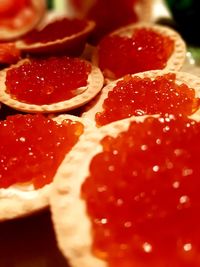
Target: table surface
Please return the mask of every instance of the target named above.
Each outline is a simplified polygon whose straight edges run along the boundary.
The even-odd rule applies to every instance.
[[[50,215],[50,211],[43,211],[45,212],[21,219],[13,220],[0,223],[0,267],[69,267],[65,259],[64,259],[57,246]]]

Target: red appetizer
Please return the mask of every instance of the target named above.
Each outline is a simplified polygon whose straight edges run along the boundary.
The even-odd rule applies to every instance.
[[[103,78],[101,73],[98,68],[94,67],[88,62],[79,58],[73,58],[65,56],[60,57],[40,58],[21,60],[15,67],[14,64],[11,68],[2,71],[0,79],[1,86],[0,93],[0,100],[9,106],[23,111],[38,112],[50,112],[68,110],[84,104],[92,98],[101,90],[103,83]]]
[[[43,24],[38,26],[37,28],[30,32],[20,40],[16,41],[16,45],[21,51],[33,54],[57,54],[74,55],[78,56],[82,53],[85,46],[86,40],[88,36],[93,29],[96,24],[92,21],[81,19],[70,19],[66,17],[61,17],[59,18],[55,18],[47,23],[43,22]]]
[[[133,24],[118,30],[106,36],[102,39],[94,53],[93,62],[98,65],[103,72],[104,76],[110,79],[114,79],[119,78],[127,74],[132,74],[144,71],[162,69],[179,70],[183,64],[185,57],[186,50],[184,42],[179,35],[179,34],[167,27],[163,26],[138,23],[140,24]]]
[[[31,30],[39,23],[43,16],[45,12],[46,5],[46,1],[44,0],[5,0],[0,2],[0,40],[9,40],[18,38],[22,35]]]
[[[52,119],[48,118],[41,114],[29,115],[19,115],[8,116],[6,120],[0,121],[0,136],[1,140],[0,151],[0,200],[0,221],[17,217],[21,217],[45,208],[49,205],[49,197],[52,187],[52,182],[56,172],[64,157],[78,141],[80,136],[91,127],[87,121],[74,116],[66,115],[61,115]]]
[[[149,71],[132,75],[128,75],[116,81],[111,83],[104,87],[100,96],[97,101],[92,103],[92,107],[88,106],[86,112],[81,116],[90,118],[94,120],[95,119],[98,126],[101,126],[109,123],[115,121],[133,116],[149,115],[154,114],[180,114],[188,116],[196,112],[198,112],[200,104],[200,79],[197,77],[187,73],[179,72],[155,71]]]
[[[78,122],[74,122],[66,120],[59,124],[51,119],[48,119],[41,115],[17,115],[8,117],[5,121],[0,121],[0,137],[1,141],[0,154],[2,164],[0,166],[1,179],[0,180],[0,188],[6,188],[17,183],[21,183],[32,182],[35,188],[39,188],[52,182],[54,176],[57,169],[65,155],[77,141],[79,136],[83,131],[83,125]]]
[[[144,117],[122,120],[103,127],[88,135],[76,146],[64,160],[65,175],[61,177],[58,173],[55,179],[55,185],[51,200],[53,219],[60,249],[73,267],[83,266],[92,267],[128,267],[132,266],[139,267],[147,266],[152,267],[171,266],[175,267],[184,266],[198,267],[200,265],[199,216],[197,211],[199,204],[199,180],[200,172],[198,159],[200,144],[200,128],[199,117],[188,118],[180,116],[171,116],[156,117]],[[80,162],[75,156],[79,152],[79,159],[84,157],[84,162]],[[76,187],[73,187],[73,180],[76,180]],[[67,189],[61,191],[61,185]],[[73,170],[67,171],[69,165]],[[77,168],[81,169],[78,173]]]

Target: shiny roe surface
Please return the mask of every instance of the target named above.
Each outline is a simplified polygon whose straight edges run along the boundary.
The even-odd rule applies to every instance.
[[[140,72],[149,70],[162,69],[166,66],[167,61],[172,54],[174,50],[174,41],[167,36],[162,35],[154,30],[146,28],[142,28],[138,29],[135,29],[131,37],[121,36],[116,34],[110,35],[105,36],[102,40],[99,45],[98,52],[98,64],[100,68],[104,73],[106,77],[115,79],[123,76],[127,74],[132,74]]]
[[[25,42],[28,44],[39,42],[42,43],[52,42],[61,39],[71,36],[80,32],[87,26],[87,22],[84,20],[74,19],[62,18],[64,19],[57,20],[48,24],[48,25],[41,30],[36,30],[36,29],[26,35],[23,40]]]
[[[0,141],[1,139],[0,148],[0,188],[7,188],[12,185],[18,183],[32,183],[36,189],[42,187],[46,184],[48,184],[52,181],[58,167],[66,154],[77,141],[83,130],[83,125],[78,122],[74,122],[70,120],[63,120],[60,125],[51,119],[47,118],[42,115],[26,115],[18,115],[8,116],[6,120],[0,121]]]
[[[103,111],[96,113],[95,119],[97,124],[100,126],[118,120],[130,117],[134,115],[136,116],[156,114],[177,114],[190,115],[199,109],[200,99],[195,96],[195,90],[182,83],[177,84],[176,78],[176,74],[172,73],[168,73],[154,78],[155,79],[145,78],[141,78],[137,76],[133,77],[129,75],[125,76],[121,81],[117,82],[116,86],[108,93],[108,97],[104,100],[103,107]]]
[[[89,73],[91,72],[91,65],[83,60],[76,58],[72,58],[64,56],[62,57],[54,57],[43,59],[32,59],[18,67],[14,67],[7,71],[6,80],[6,92],[10,94],[14,98],[18,100],[26,103],[42,105],[43,104],[50,104],[66,100],[71,98],[78,94],[75,92],[78,88],[86,86]]]
[[[199,214],[200,208],[200,169],[199,164],[200,142],[200,124],[185,117],[175,117],[171,116],[157,119],[148,117],[143,123],[132,122],[127,131],[121,133],[115,138],[106,135],[101,142],[103,151],[94,156],[90,164],[90,173],[82,187],[82,196],[86,202],[87,210],[92,223],[93,243],[93,253],[98,257],[108,262],[108,267],[200,267],[200,218]]]

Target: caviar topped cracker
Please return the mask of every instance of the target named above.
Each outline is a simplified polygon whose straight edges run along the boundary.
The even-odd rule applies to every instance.
[[[189,116],[199,112],[199,108],[200,102],[199,98],[200,94],[200,79],[196,76],[187,73],[181,72],[155,71],[149,71],[132,75],[128,75],[105,86],[102,91],[99,98],[86,107],[87,111],[82,114],[82,116],[95,120],[97,125],[100,126],[107,124],[111,122],[133,116],[137,116],[157,114],[181,114],[185,116]]]
[[[77,56],[81,54],[85,46],[86,41],[88,36],[95,26],[95,23],[92,21],[81,19],[71,19],[64,16],[60,16],[45,20],[43,23],[16,42],[16,46],[22,51],[27,53],[44,55],[45,54],[56,54],[75,55]]]
[[[168,27],[154,24],[139,23],[137,24],[132,24],[115,31],[104,37],[99,44],[94,52],[93,58],[93,62],[99,66],[105,77],[111,80],[119,78],[127,74],[132,74],[149,70],[166,69],[173,71],[180,70],[184,62],[186,53],[186,48],[184,42],[178,33]]]
[[[46,113],[69,110],[80,106],[86,103],[94,97],[101,89],[103,85],[103,77],[100,70],[89,62],[79,58],[73,58],[65,56],[58,57],[27,59],[21,61],[7,69],[0,71],[0,78],[1,87],[0,92],[0,101],[11,107],[22,111],[35,112],[42,112]]]
[[[199,162],[198,158],[199,148],[200,124],[198,115],[191,118],[169,115],[171,116],[139,117],[122,120],[103,127],[88,135],[79,143],[73,149],[64,160],[54,181],[54,188],[51,200],[52,216],[59,246],[64,255],[72,266],[102,267],[157,266],[199,266],[200,245],[199,236],[199,218],[198,214],[199,204]],[[67,172],[69,164],[72,169]]]
[[[27,215],[45,208],[48,206],[48,200],[52,185],[51,185],[56,172],[64,157],[78,141],[80,137],[90,126],[87,120],[81,119],[75,116],[67,115],[63,115],[53,118],[48,118],[41,114],[30,115],[18,115],[8,116],[6,120],[0,121],[0,135],[1,139],[0,152],[0,159],[1,163],[0,168],[0,220],[10,219]]]
[[[6,41],[16,39],[23,35],[34,28],[40,21],[43,17],[45,12],[46,6],[46,1],[44,0],[19,0],[17,1],[11,0],[7,1],[3,1],[3,3],[1,3],[0,10],[0,40],[2,41]]]

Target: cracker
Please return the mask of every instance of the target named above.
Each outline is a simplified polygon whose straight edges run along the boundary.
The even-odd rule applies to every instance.
[[[99,145],[99,141],[107,134],[115,136],[120,132],[127,130],[131,120],[143,121],[144,117],[133,117],[122,121],[119,121],[103,127],[101,129],[91,132],[74,147],[71,152],[66,156],[55,177],[53,191],[50,200],[53,220],[59,246],[64,255],[74,267],[82,266],[83,267],[102,267],[107,266],[106,262],[98,259],[91,254],[92,237],[91,236],[91,226],[90,221],[86,213],[86,209],[84,201],[80,197],[80,189],[82,184],[89,173],[89,164],[92,157],[102,150],[101,146]],[[66,167],[70,165],[70,169]],[[81,169],[80,166],[80,161],[81,163]]]
[[[98,94],[101,89],[103,85],[103,76],[98,67],[92,66],[91,72],[88,76],[88,85],[84,87],[78,88],[79,94],[70,99],[63,101],[51,104],[42,105],[38,105],[25,103],[13,98],[10,94],[6,93],[6,87],[5,83],[6,79],[6,73],[9,68],[4,70],[0,71],[0,101],[6,105],[18,110],[25,112],[38,113],[50,113],[66,111],[74,109],[80,107],[88,102]],[[14,67],[18,67],[30,59],[26,59],[22,60],[15,65],[11,66],[10,68]]]
[[[147,77],[153,79],[158,76],[161,76],[168,73],[175,73],[176,77],[177,83],[184,83],[189,87],[195,89],[196,97],[200,97],[200,78],[192,74],[183,72],[176,72],[165,70],[160,71],[158,70],[152,70],[154,71],[150,71],[138,73],[131,75],[133,77],[137,76],[142,78],[146,78]],[[95,99],[88,104],[85,109],[85,112],[82,113],[82,117],[91,119],[91,120],[95,121],[95,113],[103,111],[103,107],[102,106],[104,101],[108,96],[108,92],[113,90],[113,89],[116,85],[118,81],[122,80],[124,78],[121,78],[117,80],[110,83],[103,88],[101,92],[99,98]],[[198,109],[197,113],[199,113],[200,112]]]
[[[46,7],[46,1],[44,0],[32,0],[31,2],[33,7],[35,11],[34,19],[33,19],[25,25],[21,26],[21,28],[18,27],[17,29],[9,29],[5,27],[1,26],[0,27],[0,40],[4,40],[8,41],[9,40],[13,40],[25,34],[34,28],[41,20],[45,13]]]
[[[52,184],[48,184],[41,188],[36,191],[31,183],[23,184],[17,184],[5,189],[0,187],[0,221],[3,221],[15,218],[22,217],[35,213],[47,208],[49,204],[49,196],[52,190]],[[59,124],[65,119],[70,119],[74,121],[79,121],[85,126],[84,133],[85,133],[89,130],[90,132],[92,128],[92,124],[89,120],[80,118],[72,115],[60,115],[54,118]]]
[[[147,116],[143,116],[141,117],[133,117],[112,123],[94,131],[87,133],[78,144],[74,146],[72,150],[65,158],[59,168],[53,183],[53,189],[50,198],[50,206],[52,214],[52,219],[53,221],[59,248],[72,267],[106,267],[108,266],[106,262],[95,257],[92,253],[92,246],[91,223],[86,211],[85,201],[80,196],[80,190],[83,183],[89,172],[89,165],[92,158],[98,153],[102,151],[102,148],[99,142],[104,136],[109,135],[115,137],[120,133],[127,130],[131,121],[138,121],[142,122]],[[200,121],[200,116],[194,114],[191,118]],[[158,117],[156,114],[150,117]]]
[[[92,21],[88,21],[86,26],[83,30],[79,32],[63,38],[52,41],[41,43],[43,42],[27,43],[22,39],[15,42],[17,48],[24,52],[32,54],[38,54],[45,55],[43,54],[61,53],[61,52],[70,54],[71,53],[73,54],[83,49],[86,41],[86,39],[89,34],[93,29],[95,27],[95,23]],[[53,20],[65,18],[66,16],[61,15],[59,16],[54,15],[56,16],[51,16],[50,20],[47,16],[46,23],[41,24],[43,25],[39,27],[38,26],[38,30],[42,30],[49,22],[53,22]],[[77,47],[77,51],[75,51],[76,49]]]
[[[164,36],[168,36],[170,39],[174,41],[174,50],[172,54],[169,58],[164,69],[171,71],[179,71],[182,67],[184,63],[186,55],[186,45],[184,41],[178,33],[174,30],[166,26],[162,26],[157,24],[151,23],[139,22],[141,23],[131,24],[129,25],[121,28],[111,33],[110,35],[117,35],[122,36],[131,37],[134,31],[134,30],[143,28],[150,29]],[[98,46],[94,51],[93,53],[92,60],[93,64],[98,66]],[[112,79],[108,77],[106,80],[107,84],[108,83],[113,80]]]

